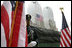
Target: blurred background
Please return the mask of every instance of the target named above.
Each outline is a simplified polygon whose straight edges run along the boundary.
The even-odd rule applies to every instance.
[[[43,13],[43,9],[48,6],[49,7],[51,8],[53,12],[54,20],[56,24],[56,26],[58,29],[58,31],[61,31],[62,25],[62,17],[61,10],[58,8],[63,7],[65,9],[63,11],[67,21],[68,25],[70,29],[71,32],[71,1],[37,1],[40,5],[42,9],[42,11]],[[27,12],[29,5],[29,4],[33,1],[25,1],[25,15],[29,12]],[[3,1],[1,1],[1,6],[3,3]]]

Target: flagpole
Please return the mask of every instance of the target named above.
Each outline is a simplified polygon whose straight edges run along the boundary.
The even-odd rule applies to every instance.
[[[13,19],[12,23],[11,32],[9,42],[8,47],[11,47],[12,42],[12,38],[13,32],[14,25],[16,14],[17,9],[18,5],[18,1],[16,1],[16,6]]]

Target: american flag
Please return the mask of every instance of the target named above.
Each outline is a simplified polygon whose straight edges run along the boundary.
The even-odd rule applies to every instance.
[[[60,43],[60,47],[71,47],[71,33],[68,26],[63,12],[62,13],[62,27],[61,34]]]
[[[9,45],[10,43],[9,47],[27,47],[27,37],[26,24],[26,18],[24,12],[25,14],[24,5],[24,1],[16,1],[18,2],[17,7],[15,10],[16,10],[16,14],[14,14],[15,16],[15,18],[13,30],[12,37],[10,37],[10,38]],[[13,17],[13,19],[14,19],[14,18]]]
[[[14,2],[11,3],[11,1],[4,1],[2,6],[1,6],[1,47],[27,47],[27,30],[26,30],[26,17],[25,17],[25,8],[24,8],[24,5],[25,4],[24,1],[17,1],[19,3],[17,4],[18,5],[17,8],[15,10],[16,10],[16,14],[14,14],[13,16],[15,15],[15,20],[14,20],[14,17],[13,17],[13,20],[12,20],[12,17],[11,16],[12,16],[12,12],[13,11],[12,8],[13,8],[13,5],[12,5]],[[13,20],[14,20],[14,26],[13,26],[13,30],[12,31],[13,31],[13,33],[11,32],[12,27],[11,27],[11,23],[13,24]],[[10,37],[12,35],[12,37]],[[9,44],[11,45],[9,46]],[[11,20],[12,20],[12,23]],[[11,44],[10,44],[11,41]],[[15,13],[15,12],[14,12]],[[3,35],[2,34],[3,34]],[[10,35],[10,36],[9,35]]]
[[[36,14],[36,20],[41,21],[43,20],[42,16],[38,14]]]
[[[7,48],[9,41],[9,35],[11,28],[11,17],[12,7],[10,2],[8,1],[4,1],[1,7],[1,25],[2,23],[1,27],[1,31],[2,29],[1,34],[1,47],[5,47],[6,46]],[[6,44],[4,44],[5,42],[6,40]],[[3,31],[4,31],[4,32],[3,33]],[[3,35],[2,36],[2,34],[3,34]]]

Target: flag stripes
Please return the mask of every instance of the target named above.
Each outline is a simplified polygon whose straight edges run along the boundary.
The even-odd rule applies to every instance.
[[[16,1],[18,4],[16,5],[16,9],[14,8],[15,10],[12,10],[13,7],[13,4],[12,5],[10,1],[4,1],[3,5],[1,6],[1,29],[2,31],[1,31],[1,36],[3,36],[1,37],[2,41],[1,41],[1,46],[4,46],[4,47],[7,46],[7,47],[27,47],[28,43],[27,42],[26,16],[25,16],[25,6],[24,6],[24,1]],[[12,28],[11,25],[12,25]],[[11,29],[13,29],[11,30]],[[7,43],[5,44],[5,43]],[[12,2],[13,3],[13,2]],[[3,37],[3,38],[2,37]]]
[[[3,5],[1,8],[1,21],[4,27],[6,40],[7,41],[7,45],[8,45],[9,33],[9,21],[8,14],[5,8],[4,7]]]
[[[63,42],[61,38],[60,41],[61,39],[60,46],[61,47],[65,47]]]
[[[6,39],[4,28],[1,22],[1,47],[7,47],[6,42],[7,44]]]
[[[16,3],[16,8],[14,14],[12,23],[11,32],[9,40],[9,44],[8,47],[11,47],[12,42],[13,30],[15,21],[16,13],[18,5],[18,0]]]
[[[22,17],[21,18],[20,30],[19,31],[18,47],[25,47],[25,45],[26,43],[25,42],[28,41],[26,40],[27,37],[26,37],[26,16],[25,16],[25,8],[24,8],[24,3],[23,2],[20,2],[21,6],[19,5],[19,7],[21,7],[20,9],[22,9],[22,13],[21,13],[22,15],[21,15]],[[21,6],[22,6],[22,7]]]
[[[66,40],[69,44],[70,46],[70,40],[68,36],[69,35],[65,36],[66,34],[64,30],[62,32],[64,39],[66,39]]]
[[[5,8],[8,14],[9,20],[9,29],[11,32],[11,17],[12,7],[10,1],[5,1],[4,0],[3,5]],[[10,36],[10,31],[9,34]]]
[[[26,40],[27,42],[26,37],[27,39],[26,34],[27,36],[26,31],[26,19],[24,18],[26,18],[24,13],[25,13],[24,7],[24,3],[23,2],[19,2],[18,0],[18,5],[16,11],[16,13],[15,17],[16,15],[15,19],[13,31],[12,37],[11,41],[12,39],[11,47],[26,47],[26,42],[25,44]],[[13,19],[14,19],[14,18],[13,17]]]
[[[6,46],[8,46],[9,40],[9,36],[11,28],[11,13],[12,9],[11,11],[12,7],[9,1],[4,1],[2,6],[1,7],[1,22],[4,28],[6,40],[7,44],[6,42]],[[2,34],[2,33],[1,32],[1,34]]]
[[[63,19],[62,24],[62,28],[60,41],[60,47],[71,47],[71,33],[68,26],[63,12],[62,13],[62,18],[63,16],[62,21]]]
[[[71,36],[69,31],[67,30],[69,28],[64,29],[70,40],[71,40]]]

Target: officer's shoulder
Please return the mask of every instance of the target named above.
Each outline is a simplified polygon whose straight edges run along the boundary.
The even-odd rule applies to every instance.
[[[32,28],[37,28],[34,26],[29,26]]]
[[[30,26],[31,29],[33,30],[37,30],[38,28],[34,26]]]

